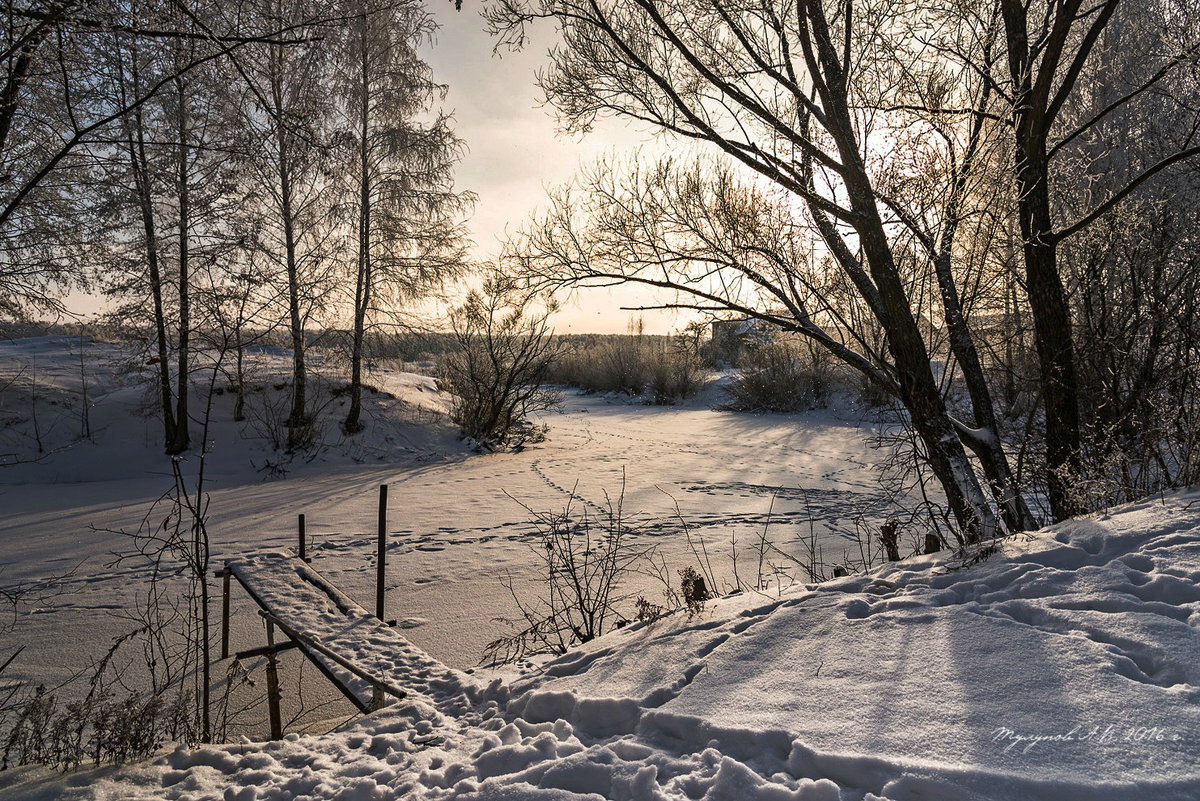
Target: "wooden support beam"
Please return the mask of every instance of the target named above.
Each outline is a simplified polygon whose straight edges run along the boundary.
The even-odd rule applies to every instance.
[[[271,736],[272,740],[281,740],[283,736],[280,708],[280,694],[274,645],[274,624],[269,618],[266,623],[268,644],[266,676]]]
[[[289,640],[289,641],[271,646],[262,646],[234,653],[234,658],[238,660],[250,659],[296,648],[299,646],[295,641]]]
[[[298,515],[298,555],[300,559],[306,563],[310,561],[306,555],[306,534],[305,515],[302,513]]]
[[[371,712],[377,710],[383,707],[384,703],[384,690],[378,685],[373,685],[372,690],[372,698],[370,708]]]
[[[223,585],[222,606],[221,643],[221,659],[226,659],[229,655],[229,630],[230,608],[231,572],[227,567],[221,571]]]
[[[379,487],[378,531],[377,584],[376,589],[376,616],[380,621],[384,620],[385,600],[386,533],[387,497],[388,486],[384,484]]]

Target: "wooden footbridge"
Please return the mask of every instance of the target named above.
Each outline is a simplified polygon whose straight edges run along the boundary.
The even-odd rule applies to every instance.
[[[302,653],[363,713],[407,696],[403,684],[414,677],[414,671],[442,666],[411,645],[384,620],[384,593],[387,487],[382,484],[380,491],[376,601],[375,615],[365,609],[312,568],[305,552],[304,515],[299,518],[299,547],[296,555],[277,550],[229,559],[219,575],[223,580],[221,658],[229,657],[229,625],[231,580],[235,578],[255,603],[266,624],[267,645],[235,654],[238,659],[266,656],[268,701],[272,738],[282,738],[276,654],[294,648]],[[276,628],[283,639],[276,641]]]

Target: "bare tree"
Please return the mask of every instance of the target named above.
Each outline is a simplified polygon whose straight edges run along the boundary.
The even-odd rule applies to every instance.
[[[1058,263],[1070,293],[1080,395],[1082,464],[1075,478],[1075,502],[1093,506],[1119,502],[1195,480],[1197,392],[1196,333],[1197,262],[1194,248],[1200,229],[1200,208],[1188,200],[1200,187],[1200,171],[1193,162],[1164,170],[1059,246]],[[1080,132],[1055,150],[1055,213],[1063,219],[1111,197],[1154,165],[1186,149],[1200,123],[1195,110],[1200,91],[1195,70],[1171,70],[1169,84],[1148,89],[1134,102],[1121,102],[1133,90],[1152,83],[1163,64],[1146,53],[1178,53],[1180,43],[1196,42],[1195,32],[1186,28],[1187,15],[1163,15],[1161,8],[1134,2],[1116,9],[1082,76],[1083,87],[1062,110],[1063,128]]]
[[[164,298],[164,280],[160,255],[158,223],[155,202],[161,180],[157,164],[152,167],[147,146],[148,115],[153,110],[139,106],[120,120],[129,167],[128,178],[132,184],[131,196],[140,215],[142,249],[144,253],[146,278],[152,302],[156,351],[158,385],[165,445],[175,442],[177,426],[171,386],[167,313]],[[142,42],[136,37],[113,36],[118,91],[124,96],[140,97],[143,92],[143,73],[153,69],[152,55],[146,53]],[[130,7],[133,15],[139,15],[139,6],[135,4]]]
[[[1113,116],[1134,115],[1143,121],[1170,84],[1194,74],[1200,49],[1200,33],[1194,9],[1181,3],[1161,6],[1106,0],[1088,8],[1081,0],[1047,0],[1029,5],[1016,0],[1001,0],[1006,69],[993,70],[968,58],[968,63],[989,75],[1011,109],[1008,122],[1013,150],[1012,171],[1024,259],[1024,282],[1032,314],[1044,405],[1048,492],[1052,515],[1058,520],[1085,509],[1070,491],[1072,476],[1081,473],[1081,437],[1079,384],[1070,308],[1058,256],[1063,243],[1084,231],[1164,171],[1200,154],[1200,120],[1192,107],[1180,136],[1103,194],[1080,207],[1056,205],[1062,160],[1072,142],[1102,128]],[[1106,85],[1121,86],[1083,116],[1067,113],[1089,89]],[[1105,55],[1124,49],[1144,55],[1139,69],[1114,70]],[[1137,17],[1150,26],[1138,32]]]
[[[465,265],[462,217],[473,196],[453,190],[452,172],[463,151],[463,143],[454,135],[447,115],[430,107],[446,94],[416,50],[434,33],[434,21],[417,2],[361,0],[342,44],[340,69],[345,78],[337,86],[345,117],[347,153],[353,154],[355,199],[347,204],[355,213],[356,242],[351,353],[350,405],[342,428],[348,433],[360,432],[362,372],[364,337],[370,319],[391,304],[418,295],[455,274]]]
[[[886,335],[887,359],[868,359],[833,348],[902,400],[965,539],[973,541],[1001,530],[997,516],[980,485],[959,437],[963,432],[946,407],[930,365],[930,352],[906,285],[902,243],[896,240],[896,226],[911,223],[912,210],[890,204],[882,192],[878,150],[867,146],[879,111],[876,65],[896,44],[882,34],[899,13],[879,4],[836,4],[827,13],[823,3],[767,3],[752,8],[730,7],[717,0],[676,0],[664,4],[641,0],[626,4],[507,0],[491,11],[492,26],[507,42],[521,42],[525,23],[548,16],[560,24],[564,43],[540,83],[571,129],[586,130],[598,114],[613,113],[651,124],[678,137],[712,144],[723,154],[800,201],[827,254],[852,285],[862,304]],[[801,284],[797,263],[777,262],[772,276],[729,260],[710,265],[719,284],[718,266],[760,289],[786,310],[790,326],[828,344],[831,338],[812,331],[805,302],[796,296]],[[762,314],[761,305],[743,310]]]
[[[189,69],[206,43],[196,36],[179,36],[155,42],[149,48],[140,37],[113,32],[107,70],[116,98],[136,97],[146,83],[161,83],[163,75],[171,77],[150,102],[139,104],[121,119],[118,138],[90,144],[86,151],[103,169],[104,179],[92,176],[86,189],[97,192],[98,206],[115,208],[107,236],[112,249],[96,253],[96,274],[109,292],[132,301],[123,311],[139,324],[146,319],[145,301],[149,295],[165,450],[174,455],[190,446],[188,407],[195,269],[207,270],[246,240],[238,186],[230,177],[232,139],[228,62],[213,60]],[[193,27],[176,6],[147,4],[132,7],[134,19],[144,24],[154,20],[177,31],[205,31],[204,24]],[[109,254],[118,252],[123,270],[114,270]]]
[[[333,201],[329,191],[335,104],[329,90],[330,69],[336,62],[334,48],[325,40],[335,38],[338,16],[328,4],[306,0],[262,0],[260,14],[280,28],[315,21],[302,30],[309,41],[299,44],[268,43],[253,46],[234,57],[246,85],[242,106],[249,153],[248,164],[264,192],[266,219],[260,242],[267,253],[282,264],[287,324],[292,346],[292,400],[288,420],[288,450],[298,447],[305,438],[310,415],[307,393],[306,327],[313,312],[328,298],[338,232],[332,225]]]
[[[7,3],[0,17],[0,62],[4,68],[0,88],[0,272],[0,310],[15,316],[27,310],[53,310],[59,307],[50,290],[59,284],[81,279],[70,246],[80,241],[71,234],[73,216],[55,211],[73,190],[53,178],[88,166],[91,148],[110,141],[116,123],[175,85],[175,79],[252,42],[296,42],[287,30],[250,30],[253,18],[237,15],[215,15],[181,0],[172,3],[173,15],[145,15],[149,5],[73,0],[36,0],[30,3]],[[144,43],[191,42],[187,58],[176,59],[140,84],[137,92],[115,92],[112,83],[95,79],[96,54],[111,44],[114,33],[135,38]],[[208,16],[211,26],[200,21]]]

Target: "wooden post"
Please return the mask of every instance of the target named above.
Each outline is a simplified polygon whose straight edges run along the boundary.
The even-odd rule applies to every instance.
[[[381,622],[384,618],[385,601],[386,527],[387,499],[387,484],[380,484],[378,518],[378,542],[376,601],[376,616]]]
[[[298,556],[301,561],[307,562],[306,549],[305,514],[301,513],[298,517]]]
[[[272,740],[281,740],[283,735],[280,708],[280,694],[277,671],[276,655],[274,649],[274,625],[269,619],[266,623],[268,645],[266,674],[268,702],[271,736]]]
[[[384,704],[384,693],[382,687],[376,684],[372,686],[372,697],[370,711],[374,711],[382,708]]]
[[[230,587],[231,571],[227,565],[222,572],[223,586],[222,609],[221,646],[221,659],[228,658],[229,650]]]

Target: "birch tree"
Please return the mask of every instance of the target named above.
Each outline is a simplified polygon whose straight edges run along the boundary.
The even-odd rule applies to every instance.
[[[330,68],[337,62],[327,39],[335,39],[338,14],[331,5],[307,0],[264,0],[259,11],[272,27],[293,29],[303,41],[298,44],[268,43],[249,47],[236,61],[246,85],[242,102],[248,168],[261,189],[264,217],[259,244],[281,268],[287,326],[292,346],[292,400],[287,422],[289,452],[304,443],[310,422],[306,358],[306,331],[314,313],[329,302],[338,235],[334,227],[334,204],[331,198],[332,138],[335,106],[330,94]]]
[[[113,95],[119,105],[141,94],[147,84],[160,86],[152,101],[133,105],[114,127],[116,135],[108,142],[91,144],[86,150],[106,178],[91,177],[84,189],[100,193],[99,204],[111,203],[115,211],[108,237],[111,249],[98,252],[95,273],[108,292],[126,301],[117,312],[138,325],[151,324],[158,398],[162,417],[166,453],[178,455],[189,448],[189,380],[192,369],[194,271],[212,272],[218,261],[235,261],[240,257],[230,254],[245,242],[238,186],[230,174],[234,143],[228,91],[228,62],[213,59],[196,66],[200,52],[212,44],[201,37],[180,36],[148,41],[127,31],[109,33],[108,63]],[[131,6],[125,29],[157,24],[178,31],[200,31],[173,5],[148,2]],[[116,265],[106,257],[112,253],[120,254]]]
[[[353,158],[353,196],[346,202],[355,230],[352,303],[350,405],[342,427],[348,434],[361,431],[361,400],[364,339],[368,326],[395,305],[421,294],[458,272],[464,264],[463,216],[472,196],[454,190],[452,174],[465,146],[452,132],[450,116],[432,107],[445,96],[445,87],[438,84],[417,49],[429,40],[435,29],[433,20],[416,0],[360,0],[342,43],[338,96],[343,108],[345,152]]]
[[[216,14],[184,0],[172,1],[173,16],[152,17],[142,13],[149,4],[75,0],[36,0],[26,3],[7,3],[0,17],[0,244],[0,311],[13,316],[30,311],[52,311],[60,308],[52,293],[63,284],[81,280],[75,248],[82,242],[69,209],[77,197],[71,183],[86,181],[94,147],[107,147],[125,116],[153,101],[174,84],[176,77],[223,58],[229,53],[253,42],[296,43],[288,30],[265,30],[252,16]],[[190,55],[139,84],[140,93],[114,92],[112,82],[96,79],[97,56],[118,33],[146,43],[191,42]]]

